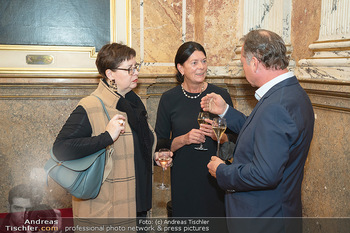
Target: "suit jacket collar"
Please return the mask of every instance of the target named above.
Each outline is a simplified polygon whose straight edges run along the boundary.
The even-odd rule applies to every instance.
[[[265,99],[269,98],[273,93],[282,88],[286,86],[288,86],[298,84],[298,80],[297,80],[296,76],[294,76],[292,77],[287,79],[277,84],[270,89],[262,98],[257,104],[254,108],[252,112],[249,116],[247,120],[252,118],[259,107],[261,106]]]
[[[295,75],[292,77],[287,79],[277,84],[270,89],[262,98],[257,104],[254,108],[253,110],[246,120],[241,130],[240,131],[237,141],[237,145],[242,133],[249,124],[253,118],[255,114],[264,101],[265,100],[275,92],[280,89],[287,86],[298,84],[298,81]]]
[[[285,73],[280,75],[274,78],[268,82],[266,83],[258,89],[256,90],[255,94],[255,98],[259,101],[261,98],[263,96],[274,86],[283,81],[294,76],[293,72],[287,72]]]
[[[279,83],[278,83],[274,86],[263,96],[261,100],[265,99],[276,91],[283,87],[293,85],[298,84],[298,80],[297,80],[296,76],[293,76],[293,77],[286,79],[283,81]],[[260,103],[256,104],[259,105],[259,104]],[[259,102],[261,102],[260,100]]]

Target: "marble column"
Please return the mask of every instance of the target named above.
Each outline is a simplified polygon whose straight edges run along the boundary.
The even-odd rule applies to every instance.
[[[283,39],[287,46],[288,53],[290,54],[292,50],[290,43],[291,43],[291,12],[292,4],[291,0],[245,0],[242,5],[243,17],[242,32],[242,36],[248,33],[249,31],[257,29],[266,29],[274,32],[280,35]],[[240,77],[244,75],[242,67],[240,61],[240,56],[242,44],[236,47],[236,56],[232,63],[232,75]],[[292,60],[289,65],[294,66],[295,63]]]
[[[299,60],[300,69],[299,77],[336,80],[350,80],[350,16],[349,18],[350,10],[350,2],[347,0],[322,0],[322,7],[320,31],[318,40],[309,46],[309,47],[314,53],[313,57],[306,59]]]
[[[281,36],[284,40],[286,44],[290,44],[291,18],[291,0],[245,0],[244,3],[244,15],[243,30],[243,34],[245,34],[252,30],[257,29],[267,29],[275,32]]]

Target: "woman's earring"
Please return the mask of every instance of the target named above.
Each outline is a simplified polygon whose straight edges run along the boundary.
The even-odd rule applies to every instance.
[[[117,83],[116,85],[115,80],[108,79],[108,83],[110,88],[115,91],[117,91]]]

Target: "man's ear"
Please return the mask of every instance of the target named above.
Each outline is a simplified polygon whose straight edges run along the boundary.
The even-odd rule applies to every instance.
[[[257,72],[258,68],[260,62],[259,61],[256,57],[252,57],[251,64],[252,71],[255,73]]]

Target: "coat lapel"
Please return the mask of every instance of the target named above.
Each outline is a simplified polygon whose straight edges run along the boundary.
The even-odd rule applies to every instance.
[[[240,138],[247,126],[249,125],[253,118],[255,114],[260,107],[266,99],[270,96],[275,92],[283,87],[291,85],[297,84],[298,82],[295,76],[292,77],[287,79],[277,84],[270,89],[258,102],[249,116],[246,120],[240,132],[239,133],[236,143],[236,145],[238,145]],[[237,146],[235,149],[236,150]],[[233,155],[235,152],[234,150],[234,152]]]

